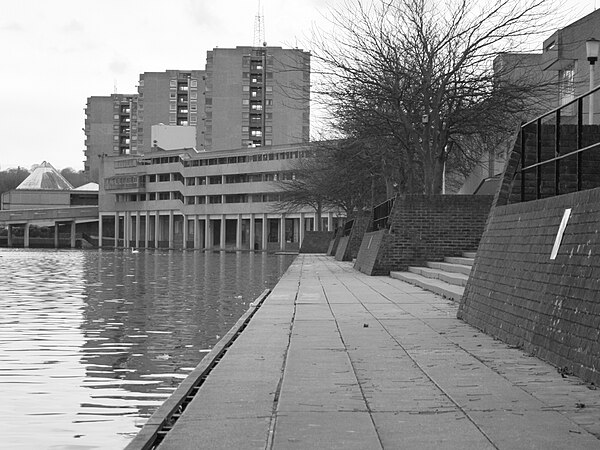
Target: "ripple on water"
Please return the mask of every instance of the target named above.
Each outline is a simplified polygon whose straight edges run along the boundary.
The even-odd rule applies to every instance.
[[[13,449],[48,448],[75,449],[122,448],[131,440],[147,419],[173,391],[247,308],[248,303],[279,278],[293,258],[288,256],[186,252],[65,251],[0,249],[0,268],[3,278],[0,288],[0,379],[0,420],[5,429],[2,446]]]

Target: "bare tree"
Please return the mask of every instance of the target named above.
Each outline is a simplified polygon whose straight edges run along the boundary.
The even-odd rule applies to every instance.
[[[315,209],[318,224],[324,208],[342,210],[347,218],[353,217],[359,211],[372,208],[375,202],[382,201],[385,197],[385,185],[379,171],[382,166],[373,163],[372,155],[368,153],[369,145],[362,142],[347,139],[339,141],[314,142],[310,156],[299,159],[294,168],[294,177],[290,180],[281,180],[277,182],[281,193],[281,199],[277,205],[276,210],[284,210],[308,207]]]
[[[323,82],[315,87],[315,93],[328,105],[334,126],[345,136],[386,142],[371,155],[388,169],[382,171],[387,183],[404,192],[441,193],[444,169],[451,171],[466,164],[478,159],[478,147],[466,143],[478,141],[482,135],[512,132],[524,111],[536,106],[531,98],[545,98],[535,94],[549,86],[541,71],[522,58],[505,58],[504,64],[494,67],[493,60],[500,54],[517,51],[524,42],[546,31],[551,3],[547,0],[499,0],[484,2],[461,0],[442,2],[431,0],[348,0],[331,15],[335,31],[315,33],[313,57]],[[527,74],[516,80],[512,76],[517,70]]]

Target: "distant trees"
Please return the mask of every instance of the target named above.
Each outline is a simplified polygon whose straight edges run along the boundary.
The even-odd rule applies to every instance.
[[[72,167],[68,167],[61,170],[60,174],[75,187],[81,186],[90,182],[90,178],[89,174],[83,171],[75,171]]]
[[[432,0],[348,0],[331,13],[334,30],[330,33],[318,32],[314,37],[313,60],[322,81],[314,90],[328,109],[332,125],[342,137],[353,143],[363,143],[356,169],[369,173],[376,173],[384,179],[388,195],[394,192],[437,194],[441,192],[444,172],[468,171],[481,154],[482,148],[476,142],[489,141],[514,130],[524,110],[535,106],[531,99],[548,86],[537,70],[518,65],[524,61],[516,57],[493,67],[494,57],[504,52],[518,50],[523,42],[544,31],[543,25],[548,22],[549,2],[545,0],[498,0],[486,2],[467,0],[440,2]],[[510,75],[520,70],[521,75],[517,81]]]
[[[0,171],[0,195],[5,192],[9,191],[16,188],[23,181],[29,176],[30,172],[26,169],[21,167],[14,168],[8,169],[4,171]]]

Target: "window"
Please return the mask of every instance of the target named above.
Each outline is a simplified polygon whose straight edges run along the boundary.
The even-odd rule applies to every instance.
[[[242,86],[243,93],[244,92],[249,92],[250,88],[248,85],[246,85]]]
[[[192,91],[190,95],[191,99],[197,99],[197,97],[198,93],[194,91],[193,93]]]
[[[222,199],[221,195],[213,195],[209,196],[209,203],[212,204],[218,204],[222,203]]]
[[[204,196],[198,196],[197,199],[197,204],[206,204],[206,197]]]
[[[191,83],[191,87],[197,87],[197,81],[196,79],[192,79],[190,83]]]
[[[249,104],[249,99],[243,99],[242,101],[242,105],[244,106],[248,106]]]
[[[153,201],[156,200],[156,194],[154,193],[149,193],[148,195],[148,199],[149,201]]]
[[[563,105],[567,104],[575,98],[575,85],[574,81],[575,71],[575,67],[574,62],[559,72],[559,86],[560,104]]]
[[[170,80],[170,87],[177,87],[177,80]]]
[[[193,196],[188,196],[190,197],[186,197],[186,204],[195,204],[196,198]]]
[[[119,120],[120,116],[117,114],[116,114],[112,117],[114,118],[112,119]]]
[[[218,176],[212,176],[208,177],[209,181],[209,184],[222,184],[222,178],[219,174]]]
[[[161,200],[170,200],[170,192],[159,192],[159,196],[158,199]]]
[[[176,99],[177,95],[175,92],[171,92],[170,95],[170,99]]]
[[[249,131],[249,127],[247,126],[242,126],[242,133],[247,133]]]

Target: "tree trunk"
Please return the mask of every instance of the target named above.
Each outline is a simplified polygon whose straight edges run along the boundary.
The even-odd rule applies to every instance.
[[[316,215],[315,216],[315,231],[322,231],[322,206],[319,202],[315,210]]]

